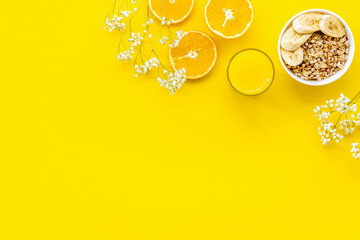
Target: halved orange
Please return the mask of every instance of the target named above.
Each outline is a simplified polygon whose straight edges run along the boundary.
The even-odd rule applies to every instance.
[[[236,38],[244,34],[251,24],[253,19],[253,9],[251,4],[249,0],[209,0],[206,6],[205,11],[205,16],[206,22],[211,31],[220,36],[229,39]]]
[[[201,32],[197,31],[190,31],[184,33],[180,39],[178,39],[178,43],[176,47],[170,48],[170,53],[169,51],[171,66],[176,70],[184,68],[186,70],[185,74],[187,79],[197,79],[202,77],[209,73],[213,67],[216,61],[217,55],[217,51],[216,46],[213,40],[207,35]]]
[[[149,7],[151,11],[159,20],[163,20],[164,17],[167,21],[171,21],[171,23],[177,23],[182,21],[189,15],[192,10],[194,4],[194,0],[149,0]]]

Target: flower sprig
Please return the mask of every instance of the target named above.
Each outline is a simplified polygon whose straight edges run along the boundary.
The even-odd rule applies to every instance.
[[[117,55],[117,58],[121,61],[129,61],[134,63],[134,76],[137,77],[145,75],[154,69],[158,69],[158,74],[157,78],[160,85],[168,89],[172,95],[178,90],[186,80],[185,69],[181,69],[173,70],[161,61],[153,45],[152,25],[154,24],[154,20],[150,16],[149,6],[147,6],[147,13],[143,23],[141,25],[143,30],[133,31],[132,21],[143,4],[147,0],[142,0],[141,4],[137,4],[136,0],[131,0],[131,4],[128,0],[123,0],[119,5],[117,0],[115,0],[111,9],[107,15],[105,20],[104,29],[112,32],[115,30],[122,32],[120,39]],[[172,48],[177,46],[184,34],[183,30],[173,31],[172,26],[173,20],[163,17],[160,22],[161,27],[159,41],[163,45],[167,45]]]
[[[182,84],[186,81],[185,71],[184,67],[183,69],[176,70],[175,72],[167,72],[167,70],[164,70],[162,75],[163,77],[164,78],[158,77],[158,81],[160,84],[160,86],[163,86],[169,90],[171,94],[175,93],[176,91],[177,90],[181,88]]]
[[[352,144],[352,148],[350,152],[352,153],[354,158],[357,159],[359,159],[360,157],[360,151],[359,146],[358,148],[359,143],[352,143],[351,146]]]
[[[330,145],[334,140],[337,144],[342,140],[344,136],[348,135],[354,132],[355,129],[360,127],[360,112],[357,111],[357,106],[356,102],[360,99],[360,92],[351,100],[343,94],[341,93],[339,98],[335,100],[333,99],[326,101],[324,105],[316,106],[314,110],[316,116],[320,122],[320,127],[318,128],[322,143],[325,145]],[[358,147],[358,143],[353,143],[352,146],[351,152],[356,159],[360,158],[360,152]]]

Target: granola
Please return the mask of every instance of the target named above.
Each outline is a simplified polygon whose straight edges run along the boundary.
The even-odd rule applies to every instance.
[[[295,66],[291,66],[286,63],[287,68],[291,70],[295,75],[305,80],[315,80],[319,81],[327,78],[333,75],[340,70],[343,69],[349,55],[349,51],[350,43],[346,35],[342,37],[338,38],[331,37],[325,34],[320,31],[313,34],[301,47],[304,53],[303,62],[299,65]]]

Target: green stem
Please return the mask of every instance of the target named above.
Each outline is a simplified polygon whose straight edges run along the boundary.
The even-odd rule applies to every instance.
[[[360,92],[360,90],[356,95],[350,102],[350,103],[355,102],[359,100]],[[356,99],[356,100],[355,101],[355,99]]]
[[[334,126],[335,129],[340,120],[343,114],[340,114],[340,115],[337,121]]]

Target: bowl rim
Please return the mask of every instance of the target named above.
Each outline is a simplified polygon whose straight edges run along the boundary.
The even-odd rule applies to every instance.
[[[349,26],[340,16],[333,12],[325,9],[309,9],[301,12],[292,17],[284,26],[280,34],[278,42],[278,55],[281,63],[286,72],[295,80],[306,85],[316,86],[320,86],[329,84],[336,81],[344,75],[349,68],[353,60],[355,52],[355,43],[353,35]],[[349,56],[344,66],[344,68],[333,75],[325,79],[318,81],[304,80],[297,76],[293,73],[287,68],[281,55],[281,39],[284,33],[290,26],[294,20],[296,18],[301,15],[310,12],[317,12],[335,16],[340,20],[345,27],[348,38],[350,42]]]

